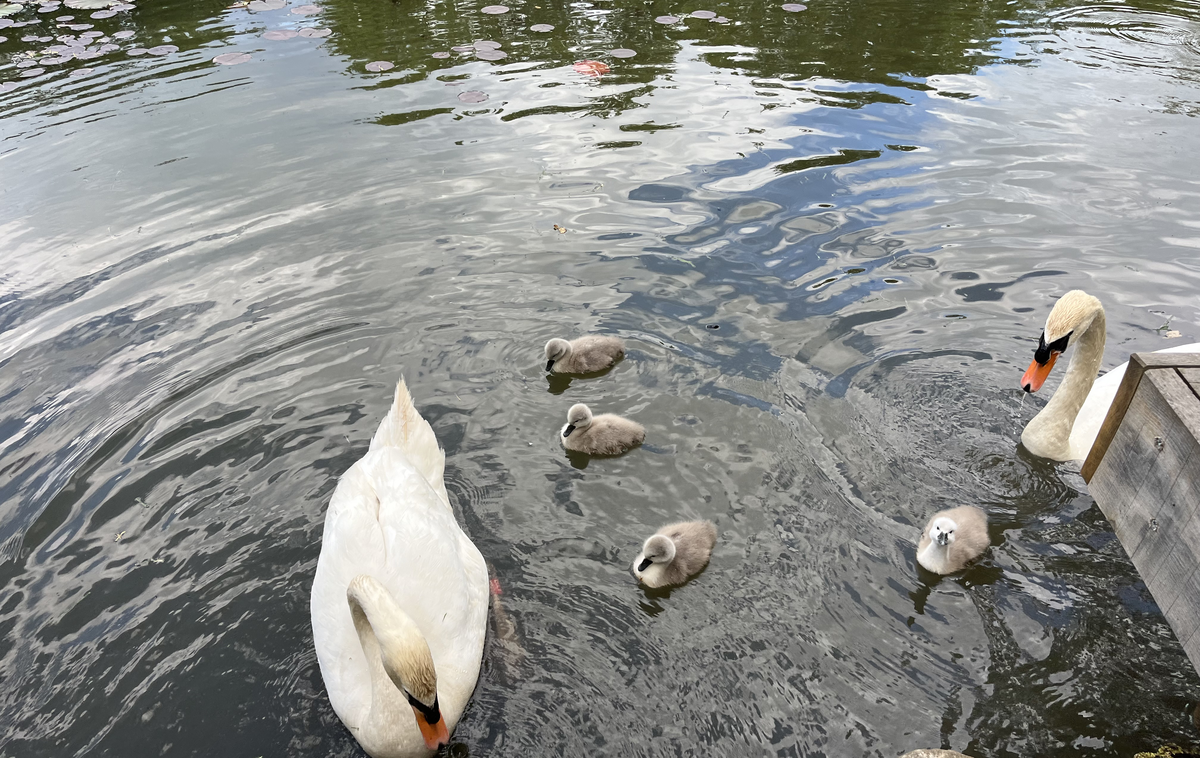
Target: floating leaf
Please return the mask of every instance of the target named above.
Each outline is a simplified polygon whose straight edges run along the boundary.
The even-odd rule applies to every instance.
[[[265,32],[261,37],[268,40],[285,40],[294,38],[298,36],[298,32],[293,30],[272,30]]]
[[[501,43],[489,40],[478,40],[473,45],[474,49],[479,50],[494,50],[499,49],[502,47]]]
[[[659,16],[654,19],[657,23],[668,25],[677,23],[680,19],[678,17],[670,15],[662,15],[664,16]]]
[[[614,57],[623,59],[635,57],[638,54],[633,49],[619,48],[610,51],[610,55]]]
[[[475,49],[474,45],[459,45],[451,48],[452,51],[459,52],[473,52]]]
[[[601,62],[592,60],[584,60],[573,63],[573,67],[576,72],[589,76],[596,77],[600,76],[609,72],[610,70],[609,66]]]
[[[801,12],[807,9],[806,5],[795,3],[786,3],[781,6],[782,10],[789,12]]]
[[[179,50],[178,46],[166,44],[168,45],[160,45],[148,49],[148,53],[152,55],[159,56],[170,54]]]
[[[45,73],[46,69],[39,67],[34,68],[29,68],[21,72],[20,76],[24,78],[29,78],[41,75],[41,74]]]
[[[297,15],[313,15],[321,12],[320,6],[312,5],[303,5],[292,8],[290,12]]]
[[[0,37],[0,43],[3,43],[7,41],[7,37],[1,36]]]
[[[122,30],[114,33],[112,36],[115,39],[126,39],[131,38],[135,36],[136,32],[131,30]]]
[[[65,0],[64,5],[69,8],[77,10],[97,10],[107,8],[113,5],[117,4],[117,0]]]
[[[126,51],[127,55],[134,56],[139,56],[144,55],[148,53],[148,49],[142,48],[133,48]]]
[[[68,74],[69,77],[74,78],[85,76],[94,72],[96,70],[92,68],[81,68],[73,71]]]
[[[432,53],[431,57],[437,59],[446,59],[450,57],[450,52],[440,51]]]
[[[492,15],[498,15],[506,13],[510,10],[507,6],[499,5],[492,5],[481,8],[481,13]]]
[[[712,22],[722,24],[726,24],[730,23],[730,19],[726,17],[722,16],[718,16],[710,20]]]
[[[715,12],[708,10],[699,10],[691,12],[690,16],[699,19],[711,19],[717,16]]]
[[[476,57],[481,60],[494,61],[503,59],[507,57],[507,53],[501,50],[480,50],[476,52]]]
[[[557,224],[553,224],[553,229],[557,232],[564,235],[567,231],[567,229]]]
[[[381,72],[389,70],[395,67],[395,64],[387,61],[376,61],[367,63],[365,67],[368,72]]]
[[[133,10],[136,6],[131,3],[119,3],[119,4],[111,6],[110,10],[121,11]]]
[[[250,61],[252,57],[249,53],[240,53],[232,52],[219,55],[212,59],[213,62],[222,65],[238,65]]]
[[[309,38],[321,38],[329,36],[332,34],[332,30],[328,28],[312,27],[307,27],[299,30],[298,32],[299,36]]]
[[[75,17],[72,15],[64,15],[55,18],[54,20],[60,22],[68,22],[74,20]]]
[[[117,15],[117,11],[109,9],[110,10],[105,10],[97,11],[91,14],[90,17],[97,20],[109,18]]]
[[[38,63],[45,65],[60,65],[68,62],[74,59],[74,55],[66,55],[64,56],[46,56],[39,59]]]
[[[458,94],[458,99],[463,102],[468,103],[478,103],[483,102],[489,99],[489,95],[481,91],[465,91]]]
[[[23,6],[17,4],[8,3],[4,4],[0,4],[0,17],[4,17],[9,16],[22,10]]]
[[[253,11],[269,11],[282,9],[287,4],[282,0],[254,0],[246,5],[247,9]]]
[[[529,27],[531,31],[542,33],[554,31],[555,26],[550,24],[538,23],[540,24],[535,24]]]
[[[0,84],[0,91],[10,91],[20,86],[20,83],[11,81]]]
[[[91,29],[95,26],[91,24],[68,24],[66,28],[68,28],[74,31],[81,31]]]

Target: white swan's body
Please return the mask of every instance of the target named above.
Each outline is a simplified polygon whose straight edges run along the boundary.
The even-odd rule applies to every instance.
[[[478,679],[485,633],[488,602],[488,575],[483,557],[459,526],[450,507],[443,479],[444,457],[431,428],[414,407],[403,380],[397,387],[394,405],[373,438],[368,452],[343,475],[328,507],[311,599],[314,645],[333,709],[372,758],[412,758],[433,754],[419,727],[411,695],[440,711],[448,735],[460,718]],[[418,685],[408,694],[397,683],[421,672],[419,661],[432,658],[436,696],[423,696]],[[357,630],[351,610],[351,602],[363,603]],[[408,658],[419,662],[406,669]]]
[[[1022,379],[1022,387],[1028,392],[1038,391],[1057,358],[1068,346],[1077,345],[1062,383],[1044,408],[1026,426],[1021,435],[1022,444],[1033,454],[1060,461],[1085,459],[1093,445],[1118,389],[1128,364],[1124,363],[1097,380],[1097,375],[1104,353],[1106,321],[1103,307],[1099,300],[1079,290],[1073,290],[1063,296],[1050,313],[1034,360]],[[1200,352],[1200,343],[1170,347],[1156,352]]]

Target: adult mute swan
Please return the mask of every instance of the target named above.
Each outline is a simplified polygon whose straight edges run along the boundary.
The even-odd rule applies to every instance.
[[[399,381],[392,408],[373,437],[368,452],[342,476],[328,506],[311,599],[311,616],[317,657],[333,709],[372,758],[410,758],[428,756],[448,741],[476,684],[480,668],[488,607],[488,575],[483,557],[455,520],[443,481],[445,457],[429,424],[419,415],[403,380]]]
[[[1022,389],[1031,393],[1040,389],[1058,358],[1069,346],[1077,345],[1061,385],[1044,408],[1025,426],[1021,436],[1022,443],[1032,454],[1060,461],[1085,459],[1092,446],[1121,382],[1128,363],[1123,363],[1097,380],[1096,376],[1103,356],[1106,334],[1106,321],[1103,307],[1098,299],[1080,290],[1072,290],[1061,297],[1049,314],[1033,360],[1021,380]],[[1170,347],[1156,352],[1200,352],[1200,342]]]

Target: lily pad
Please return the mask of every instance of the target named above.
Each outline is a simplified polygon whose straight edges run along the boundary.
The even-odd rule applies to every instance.
[[[247,4],[247,9],[253,11],[269,11],[282,9],[287,3],[283,0],[255,0]]]
[[[457,52],[472,52],[475,50],[474,45],[460,45],[458,46],[451,47],[451,50]]]
[[[114,33],[112,36],[115,39],[126,39],[131,38],[135,36],[136,32],[132,30],[122,30]]]
[[[22,10],[23,6],[21,5],[9,3],[0,4],[0,17],[4,17],[9,16]]]
[[[117,4],[118,0],[65,0],[64,5],[69,8],[79,10],[97,10],[107,8],[113,5]]]
[[[75,17],[72,15],[64,15],[55,18],[54,20],[60,22],[68,22],[74,20]]]
[[[476,52],[476,58],[483,60],[494,61],[503,59],[507,57],[507,52],[500,50],[480,50]]]
[[[268,40],[285,40],[294,38],[298,36],[298,32],[294,30],[272,30],[265,32],[261,37]]]
[[[506,13],[510,10],[507,6],[499,5],[491,5],[481,8],[481,13],[492,15],[500,15]]]
[[[489,95],[481,91],[465,91],[458,94],[458,99],[463,102],[468,103],[478,103],[483,102],[489,99]]]
[[[312,27],[307,27],[299,30],[297,35],[307,38],[321,38],[329,36],[332,34],[332,30],[328,28]]]
[[[14,82],[9,81],[9,82],[0,83],[0,91],[10,91],[20,86],[20,83]]]
[[[24,78],[29,78],[41,75],[41,74],[45,73],[46,69],[39,67],[34,68],[29,68],[21,72],[20,76]]]
[[[92,68],[81,68],[73,71],[67,75],[71,78],[78,78],[92,73],[96,70]]]
[[[474,49],[479,50],[496,50],[502,47],[501,43],[489,40],[478,40],[473,45]]]
[[[90,16],[91,18],[99,20],[112,17],[117,15],[117,11],[109,9],[107,10],[102,10],[94,12]]]
[[[538,23],[540,24],[535,24],[529,27],[531,31],[542,33],[550,32],[556,29],[554,25],[550,24]]]
[[[450,52],[440,51],[438,52],[431,53],[431,57],[437,59],[446,59],[450,57]]]
[[[667,25],[678,23],[679,19],[678,17],[670,15],[665,15],[654,18],[655,22],[662,24]]]
[[[148,49],[144,48],[132,48],[126,51],[127,55],[134,56],[139,56],[144,55],[148,53]]]
[[[10,19],[4,18],[0,18],[0,28],[5,28],[15,26],[15,23]]]
[[[178,46],[166,44],[168,45],[160,45],[148,49],[149,55],[161,56],[170,54],[179,50]]]
[[[635,57],[638,54],[633,49],[619,48],[610,51],[610,55],[614,57],[623,59]]]
[[[692,12],[689,16],[699,19],[711,19],[717,16],[717,14],[710,10],[698,10]]]
[[[795,3],[786,3],[781,6],[782,10],[789,12],[801,12],[807,9],[806,5]]]
[[[212,59],[213,62],[222,65],[238,65],[250,61],[252,57],[250,53],[242,53],[232,52],[219,55]]]
[[[387,61],[375,61],[366,64],[365,69],[370,72],[381,72],[389,70],[395,67],[395,64]]]
[[[301,5],[291,9],[290,13],[297,15],[312,15],[320,13],[321,11],[320,7],[315,5]]]

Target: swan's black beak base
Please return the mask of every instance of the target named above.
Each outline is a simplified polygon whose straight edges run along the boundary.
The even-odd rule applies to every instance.
[[[638,566],[638,572],[644,572],[652,563],[651,559],[645,558]]]
[[[562,436],[565,438],[569,436],[576,428],[574,425],[569,424],[563,431]]]
[[[551,371],[554,363],[553,359],[547,361],[546,367],[546,371]]]

